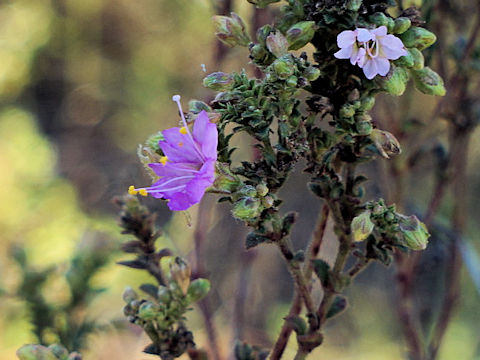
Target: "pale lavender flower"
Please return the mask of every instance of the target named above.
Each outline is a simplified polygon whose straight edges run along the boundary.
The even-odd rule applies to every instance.
[[[204,194],[206,189],[213,184],[215,177],[215,165],[217,158],[218,131],[215,124],[211,123],[205,111],[200,112],[195,120],[192,133],[189,129],[180,106],[180,96],[176,95],[172,98],[178,105],[184,126],[167,129],[162,132],[164,139],[159,141],[159,146],[164,154],[157,163],[148,164],[159,178],[151,187],[139,188],[129,187],[129,194],[150,195],[154,197],[167,199],[169,208],[175,211],[185,210],[200,201]]]
[[[386,76],[390,69],[390,60],[395,60],[408,54],[401,40],[395,36],[387,33],[387,29],[384,25],[380,27],[371,30],[364,28],[358,28],[354,31],[348,30],[341,32],[337,37],[337,44],[341,49],[333,55],[340,59],[350,59],[351,65],[358,65],[363,71],[366,77],[371,80],[377,75]]]

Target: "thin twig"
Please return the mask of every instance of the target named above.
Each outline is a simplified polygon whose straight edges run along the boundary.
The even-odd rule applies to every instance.
[[[195,275],[197,277],[202,277],[206,276],[205,256],[204,256],[206,241],[206,237],[210,225],[210,221],[212,217],[212,201],[207,197],[201,201],[199,206],[196,226],[194,234],[195,251],[194,249]],[[219,350],[217,338],[217,332],[213,320],[213,314],[211,308],[210,297],[206,297],[198,303],[199,308],[202,314],[207,335],[209,348],[214,360],[221,360],[222,358]]]
[[[329,214],[329,210],[328,205],[324,204],[319,215],[312,237],[309,247],[308,247],[306,259],[304,266],[304,275],[307,282],[310,281],[313,270],[313,260],[318,256],[323,242],[324,236]],[[285,321],[282,326],[280,333],[274,345],[270,358],[272,360],[280,359],[285,349],[291,334],[293,330],[289,322]],[[302,307],[302,299],[297,291],[295,291],[291,307],[287,316],[287,319],[300,314]]]

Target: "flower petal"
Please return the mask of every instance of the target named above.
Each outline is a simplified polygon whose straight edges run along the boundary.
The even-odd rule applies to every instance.
[[[162,150],[165,155],[171,162],[194,163],[200,163],[203,161],[198,152],[195,148],[193,141],[188,134],[182,134],[179,127],[175,127],[162,131],[164,140],[159,141],[159,146]]]
[[[212,159],[216,160],[217,158],[218,132],[215,124],[210,122],[207,114],[205,111],[201,111],[197,117],[194,124],[193,129],[193,137],[196,142],[200,145],[201,150],[203,154],[206,159]]]
[[[379,40],[380,42],[381,54],[388,59],[395,60],[402,56],[408,55],[401,40],[393,35],[388,35]]]
[[[386,76],[390,69],[390,64],[389,60],[385,58],[378,57],[374,59],[371,60],[375,62],[378,74],[382,76]]]
[[[339,59],[348,59],[351,57],[354,50],[353,45],[341,49],[335,53],[334,54],[335,57]]]
[[[367,51],[363,48],[359,48],[355,58],[352,57],[351,60],[352,65],[358,64],[357,65],[362,69],[367,59],[366,52]]]
[[[378,73],[377,66],[376,62],[369,58],[370,59],[367,59],[363,67],[363,70],[366,77],[370,80],[374,78]]]
[[[375,37],[374,36],[368,29],[364,28],[357,28],[356,31],[358,35],[357,36],[357,41],[360,42],[366,42],[370,40],[374,40]]]
[[[148,164],[150,168],[154,171],[157,176],[161,177],[166,176],[171,177],[180,176],[197,173],[199,169],[195,164],[189,163],[174,163],[168,162],[164,164],[158,163],[152,163]]]
[[[356,35],[357,37],[356,31],[347,30],[342,32],[337,36],[337,43],[338,47],[343,48],[348,47],[354,44],[356,40]]]
[[[377,28],[369,31],[377,37],[382,37],[386,35],[387,35],[387,27],[385,26],[381,26]]]
[[[176,193],[175,196],[169,199],[168,206],[172,211],[182,211],[186,210],[195,204],[191,202],[188,195],[184,193]]]

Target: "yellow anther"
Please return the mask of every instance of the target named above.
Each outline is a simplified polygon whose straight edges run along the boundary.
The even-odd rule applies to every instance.
[[[184,143],[183,142],[179,142],[178,145],[180,147],[184,146]]]
[[[137,189],[136,191],[133,185],[131,185],[130,187],[129,185],[128,192],[131,195],[136,195],[138,193]]]
[[[147,196],[148,194],[147,190],[145,189],[141,189],[138,191],[141,196]]]
[[[180,133],[185,135],[186,133],[187,135],[187,131],[186,127],[181,127],[179,130]]]
[[[168,160],[169,159],[165,156],[162,156],[159,161],[164,165],[165,165]]]

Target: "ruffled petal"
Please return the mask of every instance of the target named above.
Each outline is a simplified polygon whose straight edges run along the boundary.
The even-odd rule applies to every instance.
[[[337,36],[337,43],[338,47],[343,48],[351,46],[356,42],[356,35],[357,37],[356,31],[347,30],[342,32]]]

